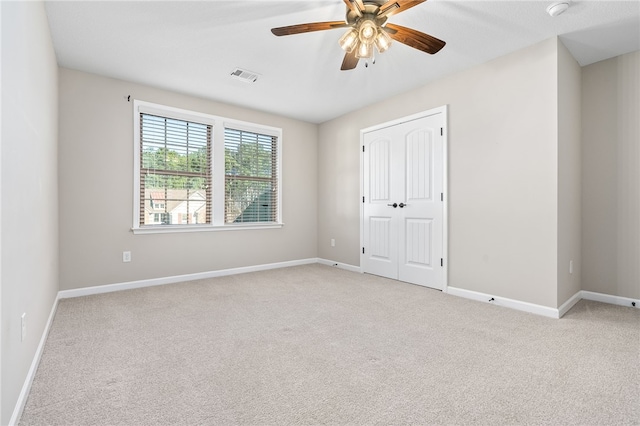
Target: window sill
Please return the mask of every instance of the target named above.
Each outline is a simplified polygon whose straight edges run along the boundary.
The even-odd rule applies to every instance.
[[[252,230],[273,229],[278,229],[283,227],[284,223],[279,223],[257,224],[254,223],[250,224],[217,225],[202,225],[198,226],[190,225],[179,225],[149,226],[143,227],[135,227],[130,230],[135,234],[148,234],[171,233],[211,232],[226,231]]]

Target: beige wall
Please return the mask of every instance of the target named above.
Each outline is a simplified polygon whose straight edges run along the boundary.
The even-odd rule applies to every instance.
[[[558,78],[557,82],[558,104],[558,274],[557,302],[559,307],[581,289],[580,267],[581,263],[581,106],[581,68],[566,47],[558,39]],[[569,264],[573,261],[572,274]]]
[[[558,197],[557,146],[557,40],[551,39],[541,43],[322,124],[319,130],[319,196],[318,257],[359,266],[359,212],[360,159],[359,129],[443,105],[449,105],[449,285],[551,307],[557,307],[557,201]],[[330,247],[330,238],[336,238],[336,247]]]
[[[11,417],[52,308],[58,289],[58,240],[57,139],[57,66],[43,4],[34,2],[0,2],[2,13],[2,131],[1,192],[2,202],[1,239],[2,252],[1,261],[2,321],[1,340],[1,423],[6,425]],[[21,342],[21,313],[27,313],[27,332],[25,341]]]
[[[60,105],[59,169],[60,215],[60,290],[203,272],[317,257],[317,125],[178,94],[137,84],[66,69],[60,69],[59,87]],[[188,233],[133,235],[131,231],[133,210],[133,103],[125,100],[128,95],[135,99],[283,128],[283,229]],[[122,263],[122,253],[125,249],[132,251],[132,263]]]
[[[640,79],[640,52],[634,52],[584,67],[582,71],[582,133],[583,137],[582,202],[582,289],[590,291],[631,298],[640,298]]]

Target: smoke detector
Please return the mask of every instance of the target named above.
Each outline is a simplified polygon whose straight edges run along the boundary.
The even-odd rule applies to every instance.
[[[548,14],[552,17],[558,16],[559,15],[566,11],[569,7],[569,2],[567,1],[563,1],[565,2],[560,2],[549,5],[546,10]]]
[[[245,82],[254,83],[256,82],[259,76],[259,74],[246,70],[240,68],[236,68],[231,72],[231,76],[234,78]]]

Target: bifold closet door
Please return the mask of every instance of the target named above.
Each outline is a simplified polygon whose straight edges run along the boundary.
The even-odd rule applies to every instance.
[[[363,205],[363,268],[364,272],[439,289],[443,288],[443,274],[441,265],[443,241],[443,204],[442,200],[443,182],[443,114],[436,114],[370,132],[364,135],[363,169],[364,200]]]

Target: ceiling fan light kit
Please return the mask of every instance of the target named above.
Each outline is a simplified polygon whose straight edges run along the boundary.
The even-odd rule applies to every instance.
[[[393,40],[430,54],[437,53],[447,43],[432,36],[409,28],[387,23],[388,17],[404,11],[427,0],[343,0],[347,8],[345,21],[336,21],[301,24],[271,29],[272,33],[277,36],[281,36],[348,27],[347,31],[339,40],[340,47],[346,51],[341,70],[349,70],[355,68],[360,59],[372,59],[375,47],[381,54],[389,49]]]

